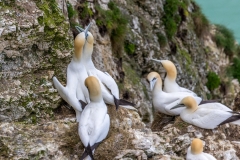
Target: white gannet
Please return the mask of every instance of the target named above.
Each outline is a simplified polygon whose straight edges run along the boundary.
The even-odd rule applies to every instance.
[[[81,115],[78,131],[80,138],[82,142],[85,147],[85,150],[83,154],[80,159],[84,159],[87,155],[90,160],[90,156],[93,160],[93,153],[95,149],[103,139],[105,139],[108,133],[110,125],[110,119],[108,114],[107,113],[107,107],[103,100],[100,84],[96,77],[92,76],[90,76],[85,80],[85,84],[88,89],[90,97],[90,103],[86,105]]]
[[[88,30],[91,25],[91,22],[86,29],[84,31],[83,29],[77,26],[76,25],[76,29],[80,32],[84,32],[86,36],[86,42],[85,42],[83,54],[84,64],[86,68],[86,69],[90,75],[89,76],[93,75],[97,77],[100,82],[101,87],[102,91],[103,98],[105,103],[113,105],[115,105],[117,109],[120,104],[123,107],[130,109],[134,109],[136,108],[130,106],[134,106],[134,104],[125,100],[121,99],[119,99],[119,90],[117,85],[115,81],[107,72],[103,72],[97,69],[94,65],[92,61],[92,57],[94,38],[93,36]]]
[[[177,75],[177,70],[175,65],[169,60],[164,60],[150,59],[156,62],[160,62],[166,71],[167,72],[166,76],[164,80],[164,84],[163,91],[168,92],[166,93],[178,92],[182,92],[190,94],[192,94],[193,97],[198,97],[200,98],[197,94],[190,90],[179,86],[176,81]],[[213,103],[218,101],[220,100],[203,100],[199,105],[207,103]]]
[[[164,80],[164,86],[163,91],[168,92],[166,93],[177,92],[185,92],[190,93],[194,96],[196,96],[197,95],[193,92],[185,88],[179,86],[176,82],[177,74],[177,70],[175,66],[171,61],[167,60],[164,60],[150,59],[157,62],[160,62],[166,71],[167,72],[166,76]]]
[[[188,96],[192,96],[191,94],[180,92],[167,93],[163,91],[162,90],[162,80],[160,76],[157,72],[152,72],[148,74],[147,79],[150,84],[150,88],[152,92],[153,100],[153,105],[155,109],[162,113],[169,115],[179,115],[183,109],[184,108],[180,108],[177,110],[169,110],[173,107],[179,104],[184,97]],[[199,103],[203,100],[199,97],[194,97],[198,102]]]
[[[203,144],[202,140],[201,140],[197,138],[195,138],[194,140],[193,138],[191,145],[188,149],[187,151],[186,160],[216,160],[216,158],[215,158],[211,155],[203,152]]]
[[[55,87],[60,95],[67,103],[73,107],[76,112],[76,116],[78,122],[79,121],[83,105],[80,102],[88,103],[89,101],[89,97],[87,89],[84,84],[84,80],[88,77],[86,70],[84,66],[81,62],[81,58],[84,44],[85,44],[85,33],[81,33],[76,36],[76,37],[74,41],[74,52],[72,60],[69,64],[67,68],[67,83],[65,88],[61,83],[60,83],[56,77],[53,77],[53,82]]]
[[[219,126],[220,125],[227,123],[231,123],[235,124],[240,125],[240,114],[232,111],[226,107],[223,109],[224,107],[219,109],[216,107],[209,108],[211,107],[211,104],[213,103],[205,104],[206,105],[210,106],[210,107],[202,107],[202,105],[198,106],[196,101],[193,97],[189,96],[184,98],[183,98],[180,104],[183,104],[187,107],[181,112],[180,116],[182,120],[188,123],[204,129],[213,129]],[[179,105],[172,108],[170,109],[173,110],[177,108],[183,107],[185,106]]]

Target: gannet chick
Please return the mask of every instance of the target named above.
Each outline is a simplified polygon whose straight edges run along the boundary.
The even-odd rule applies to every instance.
[[[103,100],[102,94],[101,91],[100,84],[96,77],[92,76],[89,76],[85,81],[85,85],[88,89],[90,97],[90,102],[84,109],[81,116],[79,124],[78,132],[81,140],[85,147],[85,150],[83,154],[80,159],[84,159],[87,155],[89,159],[94,159],[93,156],[94,151],[96,147],[103,139],[105,139],[108,133],[110,125],[110,119],[108,114],[107,113],[107,107]]]
[[[188,148],[187,153],[186,160],[216,160],[216,158],[215,158],[211,155],[203,152],[203,144],[202,140],[201,140],[197,138],[196,138],[194,139],[193,139],[190,147]]]
[[[235,112],[229,111],[225,111],[221,108],[219,109],[215,107],[211,108],[211,106],[209,107],[204,107],[198,106],[196,101],[193,97],[189,96],[184,98],[183,98],[180,104],[183,104],[187,107],[181,112],[180,116],[182,120],[188,123],[204,129],[213,129],[219,126],[220,125],[227,123],[231,123],[235,124],[240,125],[239,121],[240,117],[240,114]],[[180,105],[172,108],[171,110],[174,110],[175,108],[184,107]],[[207,104],[210,105],[211,105],[211,103]]]
[[[119,99],[119,90],[117,85],[115,81],[107,72],[103,72],[97,69],[94,65],[92,61],[92,54],[93,50],[94,38],[93,36],[88,30],[91,25],[91,22],[85,30],[77,26],[76,25],[76,29],[80,32],[84,32],[86,36],[86,42],[85,42],[83,54],[84,64],[88,73],[92,73],[88,75],[90,76],[92,75],[97,77],[100,82],[101,87],[102,91],[103,98],[105,103],[113,105],[117,106],[116,107],[117,110],[119,105],[120,105],[123,107],[131,109],[135,109],[136,108],[130,106],[134,106],[134,104],[125,100],[121,99]]]
[[[84,81],[88,75],[84,66],[81,62],[81,58],[84,44],[85,44],[85,34],[83,33],[79,33],[75,39],[74,44],[74,52],[72,60],[69,64],[67,68],[67,83],[65,88],[61,83],[60,83],[56,77],[53,77],[53,82],[55,87],[60,95],[67,103],[73,107],[76,112],[76,116],[78,122],[79,121],[82,109],[82,104],[78,101],[80,100],[85,103],[89,102],[89,97],[87,89],[84,84]]]
[[[152,97],[153,103],[153,105],[156,110],[162,113],[169,115],[179,115],[183,109],[181,108],[178,110],[169,110],[173,107],[179,104],[184,97],[193,95],[191,93],[175,92],[171,93],[167,93],[163,91],[162,90],[162,80],[160,76],[157,72],[152,72],[148,74],[147,79],[150,84],[150,90],[151,88],[153,99]],[[200,103],[202,99],[198,97],[193,97]]]

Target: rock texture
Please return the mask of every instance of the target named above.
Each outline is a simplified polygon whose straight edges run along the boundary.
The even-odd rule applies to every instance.
[[[191,15],[194,10],[194,5],[189,2],[173,40],[167,40],[165,45],[160,44],[158,35],[161,33],[166,39],[165,30],[162,19],[165,13],[164,8],[165,1],[159,0],[138,1],[132,0],[114,0],[122,13],[126,14],[128,18],[126,40],[135,46],[134,52],[130,54],[125,51],[121,57],[117,57],[112,51],[111,35],[107,32],[103,35],[96,19],[89,18],[93,23],[90,30],[95,39],[93,57],[93,61],[97,68],[108,73],[114,77],[118,83],[121,97],[135,103],[138,111],[131,111],[121,108],[116,112],[114,106],[108,106],[108,110],[111,120],[111,129],[107,137],[95,152],[95,159],[105,159],[128,160],[136,159],[167,160],[173,159],[180,160],[185,159],[186,151],[192,139],[196,137],[201,138],[205,143],[205,152],[210,153],[220,160],[239,160],[240,142],[239,136],[240,128],[232,125],[222,126],[215,130],[204,130],[184,123],[179,117],[174,121],[164,123],[166,119],[163,115],[154,113],[152,109],[151,94],[148,83],[146,81],[146,75],[151,71],[159,71],[164,79],[164,71],[160,64],[153,62],[149,58],[170,59],[175,63],[178,71],[177,81],[180,85],[195,91],[199,95],[206,99],[208,94],[213,94],[213,98],[221,98],[222,102],[235,110],[239,110],[239,83],[226,77],[224,71],[229,62],[222,50],[217,48],[215,43],[211,38],[214,33],[214,28],[200,40],[192,28],[193,22]],[[70,29],[69,13],[66,0],[25,0],[21,1],[13,0],[0,0],[0,112],[0,159],[78,159],[84,150],[77,133],[77,124],[73,110],[67,109],[65,103],[58,94],[52,83],[52,76],[55,75],[64,85],[66,81],[66,68],[71,59],[73,48],[73,35]],[[207,81],[206,76],[208,71],[214,71],[220,75],[224,83],[223,85],[211,93],[205,85]],[[80,4],[86,5],[91,11],[93,17],[98,14],[95,8],[98,4],[105,10],[109,9],[107,0],[90,1],[86,4],[82,1],[71,0],[70,2],[76,10]],[[88,25],[84,20],[78,19],[81,27]],[[81,16],[82,12],[77,14]]]

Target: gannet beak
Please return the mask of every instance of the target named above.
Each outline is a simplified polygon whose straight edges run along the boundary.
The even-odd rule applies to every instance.
[[[92,23],[90,22],[86,29],[84,30],[85,34],[86,39],[88,34],[87,33]]]
[[[170,109],[171,110],[178,108],[185,107],[185,105],[181,104],[179,104],[175,106]]]
[[[162,60],[154,59],[149,59],[156,62],[161,62],[159,63],[163,66],[162,64]]]
[[[150,90],[152,91],[154,87],[157,80],[158,79],[153,79],[155,80],[150,81]]]
[[[84,32],[84,29],[80,28],[79,26],[75,26],[75,27],[79,33]]]

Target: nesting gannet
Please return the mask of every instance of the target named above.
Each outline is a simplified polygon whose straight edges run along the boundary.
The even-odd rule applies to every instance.
[[[225,111],[225,110],[221,108],[219,109],[216,107],[211,108],[198,106],[196,101],[193,97],[189,96],[184,98],[183,98],[180,104],[183,104],[187,107],[181,112],[180,116],[182,120],[190,124],[197,126],[201,128],[208,129],[213,129],[219,126],[220,125],[227,123],[231,123],[240,125],[240,120],[239,122],[240,116],[240,114],[235,112],[229,111]],[[177,108],[184,107],[181,105],[179,105],[174,107],[170,110],[173,110]],[[210,106],[212,103],[210,103],[206,105],[209,105]]]
[[[86,70],[84,66],[81,62],[81,58],[84,44],[85,44],[85,33],[81,33],[76,36],[76,37],[74,41],[74,49],[75,49],[72,60],[69,64],[67,68],[67,82],[66,87],[65,87],[60,83],[56,77],[53,77],[53,82],[60,95],[67,103],[73,107],[76,112],[77,121],[79,121],[82,109],[82,105],[79,101],[87,103],[89,102],[89,97],[87,89],[84,84],[84,80],[88,77]]]
[[[104,139],[105,139],[108,133],[110,125],[110,119],[108,114],[107,113],[107,107],[103,100],[100,84],[96,77],[92,76],[90,76],[85,80],[85,84],[88,89],[90,97],[90,102],[84,109],[81,115],[78,131],[80,138],[85,147],[85,150],[83,154],[80,159],[84,159],[87,155],[90,160],[90,156],[93,160],[93,153],[95,149],[96,146]]]
[[[88,73],[92,73],[89,75],[93,75],[97,77],[100,82],[101,87],[102,91],[103,98],[105,103],[113,105],[115,105],[117,109],[120,104],[123,107],[131,109],[135,109],[136,108],[130,106],[134,106],[134,104],[122,99],[119,99],[119,90],[117,85],[115,81],[107,72],[103,72],[97,69],[94,65],[92,61],[92,57],[94,38],[93,36],[88,30],[91,25],[91,22],[86,29],[84,31],[83,29],[77,26],[76,25],[76,29],[80,32],[84,32],[86,36],[86,42],[85,42],[83,54],[84,64]]]
[[[169,110],[173,107],[179,104],[183,98],[187,96],[191,96],[191,94],[180,92],[167,93],[163,91],[162,90],[162,80],[160,76],[157,72],[152,72],[148,74],[147,79],[150,84],[150,88],[152,92],[153,100],[153,105],[155,109],[162,113],[169,115],[179,115],[183,109],[181,108],[177,110]],[[199,103],[200,103],[202,99],[198,97],[194,97],[198,102]]]
[[[201,140],[197,138],[195,138],[194,140],[193,138],[191,145],[188,149],[187,151],[186,160],[216,160],[216,158],[215,158],[211,155],[203,152],[203,144],[202,140]]]

